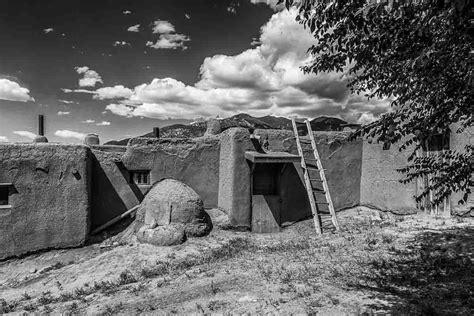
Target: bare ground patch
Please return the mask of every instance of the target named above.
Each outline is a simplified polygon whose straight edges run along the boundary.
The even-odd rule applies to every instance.
[[[380,312],[390,312],[396,314],[471,314],[474,307],[473,292],[474,224],[472,220],[435,219],[420,215],[403,217],[391,216],[374,212],[353,210],[341,214],[342,231],[336,234],[329,232],[321,236],[315,236],[312,219],[289,226],[282,233],[261,235],[216,229],[207,237],[190,239],[185,244],[173,247],[157,247],[135,243],[105,247],[106,243],[68,250],[56,250],[19,259],[0,262],[0,312],[18,312],[23,311],[113,314],[121,312],[128,313],[155,312],[178,313],[240,312],[315,313],[325,314],[344,313],[354,314]]]

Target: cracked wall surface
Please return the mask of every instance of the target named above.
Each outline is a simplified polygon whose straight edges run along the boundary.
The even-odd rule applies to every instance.
[[[10,208],[4,206],[0,210],[0,259],[42,249],[71,247],[82,245],[85,241],[89,232],[89,216],[90,200],[89,187],[91,160],[91,152],[86,146],[50,144],[0,144],[0,183],[13,183],[9,195]]]

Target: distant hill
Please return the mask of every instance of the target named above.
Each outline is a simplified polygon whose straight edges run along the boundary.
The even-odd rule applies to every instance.
[[[278,129],[291,130],[292,128],[291,120],[283,117],[267,116],[257,118],[244,113],[220,120],[222,129],[223,130],[233,127],[240,127],[258,129]],[[206,130],[206,122],[198,122],[187,125],[181,124],[168,125],[160,129],[160,137],[165,138],[190,138],[203,136]],[[314,131],[334,131],[341,130],[341,126],[348,123],[341,119],[333,117],[327,117],[323,116],[311,120],[311,126]],[[104,143],[104,145],[127,145],[129,138],[117,141],[114,140]],[[306,130],[306,125],[301,122],[297,123],[299,129]],[[142,137],[153,137],[153,133],[152,132],[139,136]]]

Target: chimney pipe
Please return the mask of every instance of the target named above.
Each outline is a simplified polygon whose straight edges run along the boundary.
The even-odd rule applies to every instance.
[[[38,135],[43,136],[44,136],[44,117],[43,115],[39,115],[38,118],[39,119],[38,124],[39,122],[38,127]]]
[[[158,127],[154,127],[153,130],[153,134],[155,138],[159,138],[159,129]]]

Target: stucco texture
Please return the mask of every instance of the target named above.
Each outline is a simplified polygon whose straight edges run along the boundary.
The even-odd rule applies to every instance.
[[[85,146],[40,143],[36,144],[0,144],[0,183],[13,183],[9,195],[9,207],[1,207],[0,212],[0,259],[42,249],[78,246],[84,243],[88,235],[89,229],[89,217],[90,193],[89,189],[91,158],[90,150]]]
[[[450,149],[455,150],[461,152],[465,152],[465,145],[474,145],[474,127],[469,128],[465,130],[461,133],[456,133],[457,126],[452,126],[452,132],[450,136]],[[453,214],[465,216],[474,216],[474,187],[471,187],[471,194],[468,198],[467,202],[463,204],[458,204],[458,201],[462,199],[462,193],[454,193],[451,198],[451,210]]]
[[[354,206],[359,204],[360,198],[361,162],[362,156],[362,140],[348,141],[349,132],[314,132],[313,134],[325,173],[333,203],[336,210],[340,210]],[[311,213],[308,199],[302,181],[300,177],[296,177],[295,172],[301,172],[301,168],[300,164],[296,164],[293,168],[289,168],[283,175],[282,183],[286,183],[283,188],[283,212],[287,207],[296,210],[301,210],[301,214],[305,216]],[[268,138],[270,151],[283,151],[298,155],[295,137],[293,131],[281,130],[256,130],[255,134],[259,136],[267,136]],[[305,157],[310,158],[314,157],[311,144],[302,144]],[[326,206],[322,206],[321,211],[326,211]],[[303,139],[310,139],[307,137],[300,137]],[[309,175],[313,178],[313,174]]]
[[[229,224],[235,227],[250,228],[251,224],[251,214],[250,167],[245,157],[245,150],[256,150],[250,139],[250,135],[247,129],[241,128],[231,128],[224,131],[220,136],[221,141],[220,160],[219,171],[220,169],[219,185],[218,206],[229,215]]]
[[[123,155],[127,147],[113,146],[92,146],[93,157],[92,178],[91,189],[92,193],[91,206],[91,224],[93,229],[120,215],[140,203],[143,198],[143,191],[136,185],[130,183],[128,170],[123,165],[121,161]]]
[[[411,151],[407,150],[400,152],[397,145],[393,145],[387,150],[383,150],[383,143],[374,142],[370,143],[365,139],[363,143],[362,156],[361,191],[360,204],[373,207],[385,211],[393,211],[401,213],[411,213],[416,212],[416,203],[414,197],[417,191],[416,186],[416,181],[406,184],[399,183],[399,181],[404,176],[396,170],[407,165],[408,157]]]
[[[125,153],[122,158],[124,166],[130,171],[135,170],[150,170],[150,183],[152,184],[165,178],[173,178],[182,182],[188,185],[200,195],[204,202],[204,206],[208,208],[216,207],[218,199],[219,167],[220,144],[218,136],[205,136],[205,137],[181,139],[136,138],[130,140]],[[150,188],[146,186],[142,186],[143,193]]]

